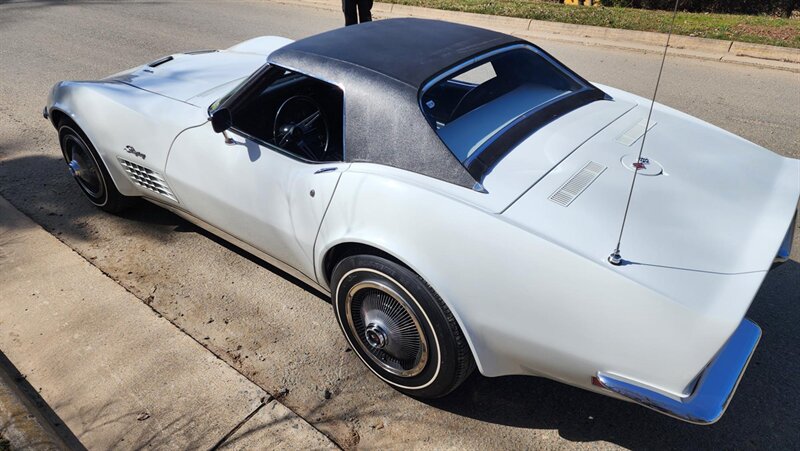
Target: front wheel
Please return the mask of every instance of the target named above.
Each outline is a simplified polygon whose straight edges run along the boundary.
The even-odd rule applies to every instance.
[[[105,166],[94,148],[82,132],[70,122],[64,120],[58,127],[60,145],[69,170],[76,182],[90,202],[96,206],[108,212],[117,213],[129,205],[129,199],[118,191]]]
[[[334,269],[331,283],[332,301],[336,316],[345,336],[353,349],[361,359],[377,376],[403,393],[420,398],[435,398],[447,395],[459,386],[474,369],[474,362],[466,340],[449,308],[426,282],[409,269],[392,261],[371,255],[345,257]]]

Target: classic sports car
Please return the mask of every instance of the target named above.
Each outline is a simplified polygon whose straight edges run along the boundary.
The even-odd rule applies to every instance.
[[[644,405],[686,421],[711,424],[722,415],[760,338],[760,328],[743,317],[774,261],[788,258],[800,192],[800,164],[664,105],[655,106],[642,159],[638,154],[650,101],[616,89],[589,83],[533,44],[508,35],[444,22],[405,19],[374,22],[328,32],[294,42],[278,37],[260,37],[223,50],[174,54],[99,81],[57,83],[43,112],[58,131],[65,162],[83,192],[97,207],[116,213],[138,196],[172,211],[277,266],[331,297],[335,316],[353,350],[377,377],[410,396],[437,397],[450,393],[477,367],[486,377],[515,374],[541,376]],[[640,171],[625,230],[623,261],[612,265],[607,258],[617,239],[634,171]]]

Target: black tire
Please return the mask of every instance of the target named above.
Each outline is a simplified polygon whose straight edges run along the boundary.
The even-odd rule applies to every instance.
[[[372,372],[399,391],[416,398],[438,398],[451,393],[471,374],[475,366],[468,344],[456,320],[444,302],[424,280],[406,267],[381,257],[370,255],[358,255],[345,258],[335,266],[331,279],[332,304],[339,324],[351,347]]]
[[[89,201],[98,208],[111,213],[119,213],[131,204],[131,198],[123,195],[118,191],[105,166],[94,147],[82,131],[73,122],[63,119],[58,125],[59,141],[64,158],[73,176],[81,190]],[[73,169],[70,162],[79,160],[83,165],[77,174]]]

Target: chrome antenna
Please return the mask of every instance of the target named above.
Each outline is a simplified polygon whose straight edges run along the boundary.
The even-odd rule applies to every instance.
[[[666,43],[664,50],[655,88],[648,114],[636,163],[640,163],[642,155],[656,98],[667,54],[677,12],[679,0],[676,0]],[[635,184],[639,170],[635,165],[634,171],[624,214],[617,243],[613,252],[609,255],[608,260],[610,264],[617,266],[621,265],[623,261],[620,251],[621,242]]]

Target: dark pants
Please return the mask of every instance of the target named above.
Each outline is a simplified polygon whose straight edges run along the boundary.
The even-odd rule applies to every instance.
[[[346,26],[372,21],[371,10],[373,4],[373,0],[342,0],[343,10],[345,17],[345,24]]]

